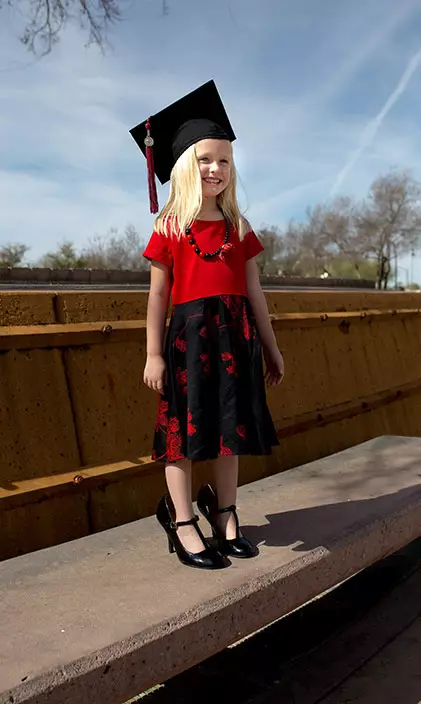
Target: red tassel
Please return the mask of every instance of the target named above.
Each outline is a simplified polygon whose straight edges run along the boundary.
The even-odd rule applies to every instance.
[[[157,192],[155,176],[153,147],[154,141],[150,133],[150,117],[146,123],[147,136],[144,141],[146,149],[146,154],[148,177],[148,183],[150,206],[150,212],[155,215],[159,209]]]

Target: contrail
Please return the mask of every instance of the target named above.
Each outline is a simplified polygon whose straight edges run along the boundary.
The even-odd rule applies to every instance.
[[[384,119],[408,84],[413,74],[419,65],[421,60],[421,50],[419,50],[410,60],[394,91],[393,91],[382,108],[373,120],[368,123],[363,132],[360,139],[359,145],[337,176],[331,189],[330,196],[333,197],[348,175],[365,149],[371,144]]]

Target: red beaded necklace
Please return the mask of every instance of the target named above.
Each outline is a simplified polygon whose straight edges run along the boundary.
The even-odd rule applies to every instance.
[[[223,260],[226,252],[227,252],[232,248],[232,244],[229,243],[230,227],[230,223],[227,217],[224,215],[225,225],[225,236],[223,242],[219,248],[213,252],[203,252],[197,244],[195,237],[190,227],[185,227],[185,232],[188,239],[188,243],[192,246],[196,254],[201,258],[205,260],[216,258]]]

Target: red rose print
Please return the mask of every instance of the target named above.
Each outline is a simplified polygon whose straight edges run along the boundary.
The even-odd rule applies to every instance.
[[[231,449],[223,445],[223,438],[221,435],[220,442],[220,455],[223,456],[229,456],[233,454]]]
[[[187,418],[188,422],[187,431],[189,436],[191,436],[195,434],[196,432],[196,427],[192,422],[192,415],[190,411],[188,411]]]
[[[233,318],[238,318],[239,316],[240,299],[237,296],[223,295],[221,299],[225,305],[230,311]]]
[[[236,363],[234,359],[232,354],[227,352],[223,352],[221,355],[223,361],[229,361],[232,363],[226,369],[229,374],[237,375],[236,367]]]
[[[220,317],[219,315],[215,315],[213,319],[216,324],[216,325],[220,325]]]
[[[183,340],[179,339],[181,338],[176,338],[175,345],[177,349],[183,352],[186,352],[187,348],[187,341]]]
[[[202,360],[203,364],[203,371],[207,376],[210,372],[210,362],[209,355],[208,353],[204,353],[200,355],[200,359]]]
[[[176,371],[176,379],[177,383],[181,388],[184,394],[187,394],[187,370],[181,370],[179,367]]]
[[[184,458],[183,453],[182,455],[181,450],[182,440],[181,435],[177,434],[167,434],[166,453],[166,457],[167,461],[172,462],[179,460]]]
[[[239,425],[236,430],[238,435],[243,439],[246,439],[246,430],[244,425]]]
[[[243,332],[245,339],[250,340],[252,337],[252,329],[248,320],[246,308],[244,306],[243,311],[242,320]]]
[[[156,429],[157,431],[160,427],[163,428],[167,427],[168,423],[167,413],[168,411],[168,402],[160,399],[158,406],[156,424]]]
[[[169,434],[178,433],[179,431],[180,426],[179,425],[179,421],[176,417],[172,417],[169,421],[168,428],[168,432]]]
[[[207,328],[204,326],[199,333],[201,337],[206,338],[207,338],[208,334],[207,332]]]

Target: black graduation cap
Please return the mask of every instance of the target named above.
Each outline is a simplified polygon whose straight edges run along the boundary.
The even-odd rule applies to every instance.
[[[148,171],[149,190],[151,205],[151,212],[157,212],[158,208],[155,181],[155,173],[162,185],[169,181],[172,168],[182,153],[192,145],[203,139],[211,138],[216,139],[227,139],[232,143],[236,138],[214,81],[211,80],[142,123],[131,129],[130,133],[147,159]]]

